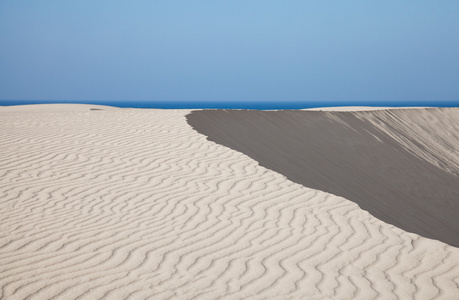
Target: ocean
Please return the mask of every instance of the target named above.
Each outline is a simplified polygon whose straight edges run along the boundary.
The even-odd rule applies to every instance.
[[[436,100],[410,101],[274,101],[181,101],[148,101],[126,100],[122,101],[118,100],[91,100],[87,101],[67,100],[52,101],[40,100],[0,100],[0,106],[22,105],[33,104],[44,104],[69,103],[106,105],[111,106],[127,108],[146,108],[169,109],[239,109],[262,110],[294,110],[321,107],[352,106],[365,106],[402,107],[419,106],[434,107],[459,107],[459,100],[440,101]]]

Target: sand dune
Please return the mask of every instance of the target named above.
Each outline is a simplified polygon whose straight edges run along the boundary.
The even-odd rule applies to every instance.
[[[459,292],[459,249],[403,230],[383,222],[344,198],[297,184],[278,173],[265,168],[244,154],[209,141],[186,123],[187,110],[106,109],[95,111],[76,105],[63,108],[0,110],[0,282],[0,299],[377,299],[455,299]]]
[[[189,122],[193,127],[213,141],[244,153],[258,161],[261,165],[285,175],[288,179],[308,187],[328,192],[356,202],[363,209],[380,219],[403,229],[426,237],[440,240],[459,248],[459,167],[459,134],[459,109],[432,109],[382,110],[363,112],[269,111],[226,111],[218,110],[196,111],[187,116]]]

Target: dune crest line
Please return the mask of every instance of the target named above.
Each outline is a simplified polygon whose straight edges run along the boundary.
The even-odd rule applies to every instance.
[[[386,299],[454,299],[459,291],[459,249],[437,241],[421,237],[380,221],[349,200],[292,182],[280,174],[261,166],[247,155],[207,140],[187,123],[187,110],[106,109],[94,111],[89,106],[72,105],[37,109],[0,110],[0,299],[300,299],[371,299],[379,297]]]

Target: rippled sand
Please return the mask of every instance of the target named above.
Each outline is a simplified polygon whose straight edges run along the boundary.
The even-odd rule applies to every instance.
[[[283,175],[265,168],[245,154],[209,141],[186,122],[187,110],[160,110],[120,109],[82,105],[49,105],[0,109],[0,299],[374,299],[454,299],[459,293],[459,249],[403,230],[379,220],[344,198],[292,182]],[[437,158],[429,156],[434,164]]]

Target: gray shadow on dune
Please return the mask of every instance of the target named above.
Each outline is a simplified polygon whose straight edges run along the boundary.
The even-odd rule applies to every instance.
[[[415,233],[425,237],[439,240],[459,248],[459,178],[411,154],[392,138],[350,112],[282,111],[212,110],[192,111],[187,117],[188,123],[197,131],[207,136],[209,140],[241,152],[258,161],[260,165],[284,175],[290,180],[308,187],[341,196],[356,203],[362,208],[381,220],[394,225],[406,231]]]

